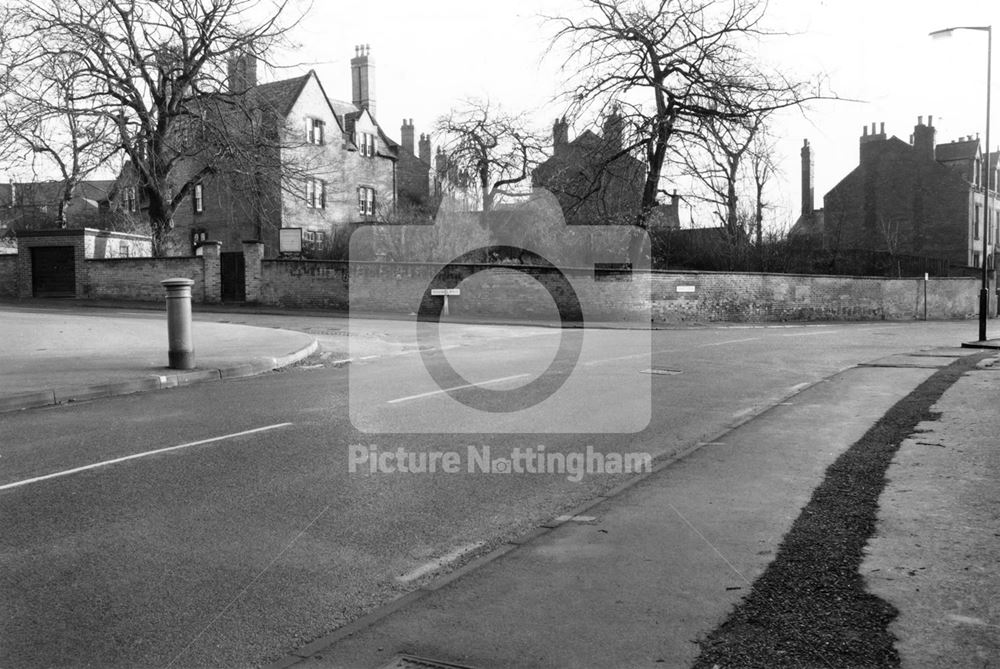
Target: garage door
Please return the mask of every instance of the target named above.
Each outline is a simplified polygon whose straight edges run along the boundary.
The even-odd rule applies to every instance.
[[[37,247],[31,248],[32,269],[32,280],[33,296],[38,297],[75,297],[76,290],[74,246],[58,246],[56,247]]]

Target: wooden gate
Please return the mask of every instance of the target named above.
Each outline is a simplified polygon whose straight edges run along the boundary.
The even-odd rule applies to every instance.
[[[223,302],[244,302],[246,298],[245,289],[245,260],[242,252],[224,252],[220,254],[221,284],[221,298]]]

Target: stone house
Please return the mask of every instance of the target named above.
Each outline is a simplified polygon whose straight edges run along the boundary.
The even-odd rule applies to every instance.
[[[991,231],[985,231],[985,189],[983,185],[983,152],[979,139],[970,136],[948,143],[936,144],[932,116],[926,124],[920,116],[909,142],[886,136],[884,125],[865,127],[859,141],[859,164],[825,195],[822,209],[813,209],[812,153],[807,140],[802,150],[802,213],[789,236],[832,251],[876,251],[890,254],[936,258],[954,265],[980,267],[982,262],[982,235],[988,234],[990,257],[1000,214],[1000,201],[996,196],[998,153],[990,153]]]

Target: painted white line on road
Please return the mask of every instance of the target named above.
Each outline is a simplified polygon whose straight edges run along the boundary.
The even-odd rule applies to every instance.
[[[445,389],[441,389],[395,399],[387,401],[388,404],[394,404],[441,394],[447,393],[451,391],[487,385],[530,376],[528,373],[521,374],[488,380],[483,382],[466,384]]]
[[[578,515],[570,516],[572,515],[561,515],[556,517],[556,522],[578,522],[585,523],[592,522],[596,520],[596,516]]]
[[[718,342],[702,344],[695,348],[699,348],[717,346],[752,341],[756,341],[760,340],[760,337],[753,337],[751,338],[745,338],[741,339],[729,340]]]
[[[806,332],[783,334],[779,335],[782,337],[794,337],[813,336],[820,335],[837,334],[841,334],[840,331],[831,329],[831,330],[816,331],[810,332]]]
[[[416,568],[396,578],[399,583],[408,583],[437,570],[457,560],[484,545],[484,542],[474,542],[457,548],[438,558]]]
[[[154,450],[122,457],[45,475],[2,485],[0,485],[0,491],[14,488],[103,467],[131,460],[224,440],[290,426],[293,423],[281,423],[230,434]]]

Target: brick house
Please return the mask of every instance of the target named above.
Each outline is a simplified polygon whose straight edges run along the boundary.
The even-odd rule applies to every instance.
[[[304,249],[338,255],[353,226],[374,222],[379,207],[396,205],[399,146],[385,135],[375,118],[374,63],[367,46],[357,46],[352,61],[352,102],[330,99],[314,71],[298,77],[258,85],[255,57],[244,55],[229,62],[229,91],[246,93],[247,107],[272,127],[264,130],[279,140],[261,150],[275,155],[262,156],[263,170],[243,170],[238,166],[206,178],[196,186],[190,198],[175,213],[169,248],[170,255],[191,255],[203,240],[221,241],[223,253],[240,251],[243,240],[261,240],[266,258],[277,256],[279,228],[301,227]],[[127,170],[122,185],[129,188]]]
[[[63,181],[28,182],[16,183],[12,181],[7,183],[0,183],[0,237],[6,233],[55,227],[58,220],[59,208],[63,195]],[[115,209],[114,196],[115,180],[83,180],[76,185],[73,198],[66,204],[65,215],[70,226],[77,228],[87,227],[100,229],[115,227],[112,213]]]
[[[859,144],[859,164],[824,196],[823,209],[817,210],[812,207],[812,154],[807,140],[802,150],[802,214],[790,233],[790,238],[798,238],[832,251],[879,251],[891,254],[936,258],[954,265],[980,267],[982,260],[982,237],[985,225],[985,192],[982,181],[984,155],[978,138],[967,137],[950,143],[936,144],[932,116],[925,125],[920,116],[909,142],[886,136],[884,126],[864,128]],[[998,153],[990,154],[991,219],[990,254],[1000,214],[1000,202],[995,195]]]
[[[436,190],[432,176],[430,134],[420,133],[419,142],[416,146],[413,119],[404,119],[400,131],[400,142],[397,152],[398,157],[397,168],[397,189],[399,205],[423,208],[431,208],[435,203]]]
[[[643,162],[622,151],[623,119],[613,111],[604,121],[601,136],[588,129],[569,142],[569,128],[565,118],[556,120],[553,126],[553,155],[536,167],[532,173],[532,186],[547,188],[557,197],[568,224],[587,224],[628,223],[634,221],[640,209],[646,168]]]

